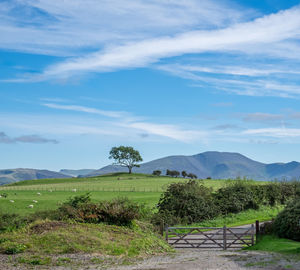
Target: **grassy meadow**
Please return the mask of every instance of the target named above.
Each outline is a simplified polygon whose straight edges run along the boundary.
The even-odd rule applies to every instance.
[[[188,181],[187,179],[166,177],[166,176],[155,177],[151,175],[137,174],[130,175],[125,173],[119,173],[108,175],[95,177],[83,178],[55,179],[29,180],[3,186],[0,187],[0,194],[7,194],[6,198],[0,197],[0,211],[25,215],[37,211],[57,208],[59,204],[65,201],[72,196],[84,194],[89,191],[93,201],[106,200],[118,197],[126,197],[140,203],[144,203],[150,207],[155,207],[162,193],[170,183],[182,181]],[[206,186],[216,190],[234,180],[210,180],[196,180],[201,182]],[[259,182],[251,181],[254,183],[259,183],[263,184],[266,182]],[[27,207],[31,204],[35,206],[32,208]],[[35,204],[33,200],[39,201]],[[76,192],[71,190],[76,189]]]

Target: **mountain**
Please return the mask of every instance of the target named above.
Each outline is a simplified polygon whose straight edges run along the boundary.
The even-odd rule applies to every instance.
[[[96,170],[94,169],[79,169],[75,170],[69,169],[62,169],[58,172],[64,174],[64,175],[68,175],[73,177],[84,176]]]
[[[18,168],[16,169],[10,169],[0,170],[0,185],[12,183],[25,180],[26,180],[46,179],[51,178],[69,178],[70,176],[60,173],[52,171],[47,170],[27,169],[22,168]]]
[[[295,161],[288,163],[279,163],[267,164],[255,161],[244,156],[238,153],[222,152],[210,151],[190,156],[186,156],[182,155],[165,157],[141,164],[139,168],[134,168],[133,172],[150,174],[155,170],[161,170],[164,175],[167,169],[171,170],[184,171],[196,174],[200,178],[204,178],[211,177],[217,179],[221,179],[241,177],[245,177],[257,180],[267,180],[287,178],[288,179],[295,178],[299,178],[300,174],[300,163]],[[124,172],[128,171],[126,168],[114,165],[109,165],[86,175],[87,176],[93,176],[116,172]]]

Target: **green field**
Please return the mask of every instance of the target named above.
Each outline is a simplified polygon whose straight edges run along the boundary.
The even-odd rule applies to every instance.
[[[59,204],[65,201],[70,197],[76,195],[80,195],[90,191],[92,200],[105,200],[117,197],[127,197],[137,202],[144,203],[153,208],[157,203],[161,194],[166,188],[168,184],[180,181],[188,181],[187,179],[166,177],[154,177],[150,175],[136,174],[129,175],[125,173],[109,175],[87,178],[54,179],[32,180],[20,182],[0,187],[0,194],[6,193],[9,196],[0,198],[0,211],[5,212],[22,214],[26,214],[40,210],[44,210],[57,208]],[[215,190],[220,188],[233,180],[196,180],[202,182],[205,186],[210,187]],[[32,209],[28,207],[31,204],[35,205]],[[33,200],[39,201],[33,204]],[[254,183],[266,183],[264,182],[253,182]],[[76,188],[76,192],[71,191]],[[41,192],[41,195],[36,194]],[[10,202],[11,199],[15,202]]]

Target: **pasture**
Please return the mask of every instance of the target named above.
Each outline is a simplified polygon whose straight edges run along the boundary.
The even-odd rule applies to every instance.
[[[32,180],[24,181],[0,187],[0,194],[7,194],[6,198],[2,196],[0,199],[0,211],[25,215],[36,211],[54,209],[58,207],[60,203],[65,201],[72,196],[84,194],[89,191],[93,201],[106,200],[118,197],[126,197],[140,203],[144,203],[150,207],[155,207],[159,199],[161,194],[166,188],[168,184],[180,181],[188,181],[187,179],[166,177],[167,176],[155,177],[151,175],[118,173],[114,174],[96,177],[84,178],[54,179]],[[215,190],[220,188],[233,180],[213,180],[196,180],[201,182],[206,186],[210,187]],[[32,204],[33,208],[27,207]],[[33,200],[39,201],[35,204]],[[76,188],[76,192],[72,191]],[[265,182],[258,182],[262,184]]]

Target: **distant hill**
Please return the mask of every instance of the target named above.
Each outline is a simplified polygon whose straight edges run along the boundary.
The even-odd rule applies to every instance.
[[[24,180],[47,179],[50,178],[70,178],[70,176],[60,173],[52,171],[46,170],[26,169],[22,168],[18,168],[16,169],[10,169],[0,170],[0,185],[2,185],[16,182]]]
[[[69,169],[62,169],[58,172],[60,173],[74,177],[80,176],[84,176],[96,170],[94,169],[79,169],[75,170]]]
[[[245,177],[257,180],[267,180],[287,178],[290,179],[300,177],[300,163],[295,161],[288,163],[280,163],[266,164],[252,160],[238,153],[222,152],[211,151],[189,156],[182,155],[165,157],[141,164],[140,168],[134,168],[133,172],[150,174],[155,170],[161,170],[164,175],[167,169],[171,170],[186,171],[196,174],[200,178],[204,178],[211,177],[215,179],[221,179],[241,177]],[[109,165],[86,175],[87,176],[95,176],[115,172],[124,172],[128,171],[127,168],[113,165]]]

